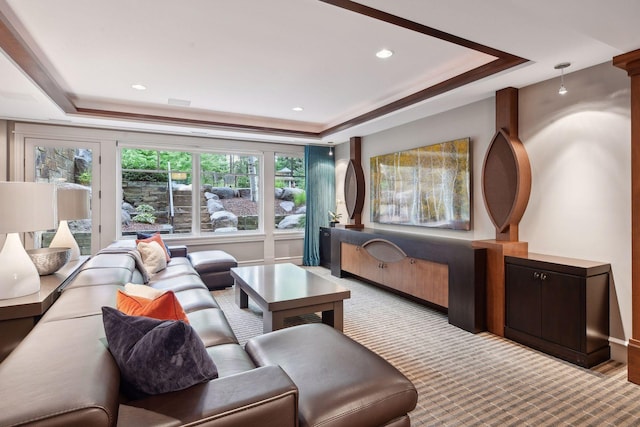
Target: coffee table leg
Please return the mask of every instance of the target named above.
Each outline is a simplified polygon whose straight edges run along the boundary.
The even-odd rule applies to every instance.
[[[248,308],[248,294],[239,286],[237,282],[235,284],[235,290],[236,304],[241,308]]]
[[[343,331],[343,301],[338,301],[333,303],[333,310],[322,311],[322,322],[340,331]]]
[[[285,317],[281,314],[283,313],[277,312],[263,311],[263,333],[266,333],[285,328],[284,327],[284,323]]]

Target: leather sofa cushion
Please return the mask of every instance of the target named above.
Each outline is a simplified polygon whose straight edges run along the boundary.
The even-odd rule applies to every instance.
[[[417,401],[417,391],[409,380],[384,359],[336,330],[324,324],[307,324],[281,330],[255,337],[247,342],[245,348],[257,366],[278,365],[288,374],[299,389],[299,418],[301,426],[326,426],[382,425],[403,416],[415,408]]]
[[[117,284],[123,286],[131,280],[133,272],[126,268],[114,267],[116,268],[93,268],[81,270],[70,284],[64,288],[64,291],[75,288],[88,286],[90,287],[98,285],[111,284]]]
[[[188,256],[193,266],[198,273],[202,275],[203,273],[227,271],[234,267],[237,267],[237,262],[236,258],[224,251],[218,250],[209,250],[207,251],[191,252]]]
[[[182,291],[188,289],[208,289],[198,275],[194,273],[195,274],[188,274],[166,279],[160,279],[152,280],[148,285],[154,288],[161,290],[172,290],[176,292]]]
[[[191,425],[196,426],[258,426],[297,427],[297,389],[290,379],[279,367],[271,366],[255,369],[235,375],[219,378],[204,384],[200,384],[179,392],[159,395],[140,400],[123,403],[120,407],[117,423],[118,427],[165,426]]]
[[[186,275],[197,275],[196,271],[192,267],[185,264],[176,264],[174,265],[168,266],[152,275],[150,281],[153,282],[174,278]]]
[[[186,256],[180,257],[173,256],[167,265],[167,268],[169,268],[182,265],[187,266],[191,266],[191,264],[189,260]]]
[[[129,269],[132,272],[135,268],[135,263],[134,258],[127,254],[123,253],[99,253],[89,259],[82,267],[82,269],[101,268],[109,268],[116,267]]]
[[[120,376],[118,368],[103,341],[104,333],[101,315],[39,323],[14,351],[0,365],[0,395],[2,399],[0,414],[0,425],[21,425],[28,419],[34,424],[46,426],[101,426],[114,425],[117,417]]]
[[[191,326],[196,330],[206,347],[223,344],[238,343],[237,339],[221,309],[215,308],[210,308],[187,313],[187,316]]]
[[[95,315],[101,316],[101,306],[108,306],[115,307],[116,303],[116,294],[118,289],[123,289],[118,285],[97,285],[67,289],[65,290],[53,306],[48,310],[40,321],[40,323],[45,322],[83,317]]]
[[[207,347],[207,352],[214,362],[218,370],[219,377],[224,377],[255,369],[255,365],[249,356],[239,344],[222,344],[219,345]]]
[[[175,292],[176,297],[182,306],[185,312],[187,313],[208,308],[219,308],[215,300],[210,295],[209,291],[205,289],[186,289],[188,290],[178,291]]]

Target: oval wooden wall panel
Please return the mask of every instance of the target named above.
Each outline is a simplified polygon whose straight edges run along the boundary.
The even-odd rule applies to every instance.
[[[353,219],[355,214],[360,214],[363,208],[365,187],[364,182],[364,174],[359,163],[358,165],[353,159],[349,161],[346,172],[344,187],[345,203],[349,218]]]
[[[503,232],[512,224],[518,224],[526,208],[530,194],[531,180],[531,172],[528,157],[523,145],[517,138],[511,138],[502,128],[495,135],[488,149],[483,168],[483,193],[486,206],[490,217],[498,232]]]

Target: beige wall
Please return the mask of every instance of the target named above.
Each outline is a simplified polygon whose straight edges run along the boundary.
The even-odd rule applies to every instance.
[[[533,181],[530,202],[520,225],[520,240],[527,241],[532,252],[607,262],[612,264],[614,281],[611,290],[611,337],[613,356],[616,360],[626,361],[625,345],[631,331],[630,202],[630,137],[629,80],[624,72],[607,63],[565,75],[565,84],[570,92],[564,96],[557,95],[559,80],[555,79],[522,88],[519,92],[520,137],[529,155],[532,167]],[[471,240],[494,238],[494,230],[484,205],[481,188],[481,171],[487,147],[495,131],[494,99],[491,98],[363,138],[362,161],[367,182],[363,221],[369,227],[419,234],[444,236]],[[473,146],[473,172],[474,186],[473,229],[467,232],[372,224],[369,219],[369,158],[376,155],[445,141],[470,136]],[[344,210],[342,186],[349,152],[347,143],[338,146],[336,152],[336,178],[339,209]]]
[[[557,96],[557,79],[523,88],[520,92],[520,134],[530,158],[533,178],[531,197],[528,208],[521,222],[521,239],[529,242],[530,251],[612,263],[613,285],[610,291],[610,328],[616,360],[626,359],[626,353],[617,345],[625,342],[631,335],[631,239],[630,103],[629,79],[624,71],[606,63],[565,76],[565,83],[570,92],[563,96]]]

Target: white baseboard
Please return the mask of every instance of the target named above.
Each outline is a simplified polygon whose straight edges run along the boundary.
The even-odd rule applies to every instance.
[[[609,341],[611,348],[611,359],[623,363],[627,364],[627,356],[628,350],[627,352],[628,341],[623,340],[615,337],[609,337]]]

